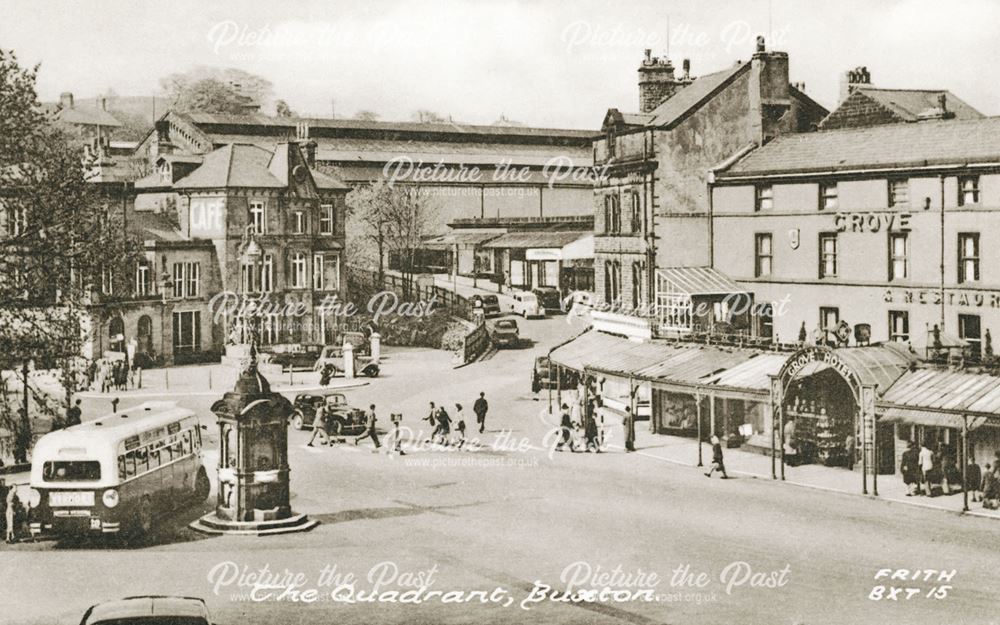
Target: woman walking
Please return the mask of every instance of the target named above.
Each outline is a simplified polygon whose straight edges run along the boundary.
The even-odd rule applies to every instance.
[[[718,437],[713,435],[711,438],[713,458],[712,464],[708,473],[705,473],[705,476],[710,478],[713,473],[718,469],[722,474],[722,479],[728,479],[724,464],[723,452],[720,440]]]

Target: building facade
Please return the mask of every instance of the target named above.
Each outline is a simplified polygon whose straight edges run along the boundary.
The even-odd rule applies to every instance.
[[[595,285],[599,298],[624,310],[644,309],[656,303],[658,269],[706,267],[711,266],[711,227],[708,182],[710,171],[743,150],[748,150],[781,134],[809,131],[828,113],[789,81],[787,53],[766,50],[761,39],[751,61],[737,63],[728,69],[694,78],[688,60],[683,63],[683,74],[677,74],[669,60],[652,57],[649,50],[639,69],[640,113],[622,113],[612,108],[603,119],[602,136],[594,142],[595,166],[603,175],[594,188],[595,256]]]

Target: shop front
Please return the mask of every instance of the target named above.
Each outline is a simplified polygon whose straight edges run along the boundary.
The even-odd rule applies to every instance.
[[[565,290],[567,282],[571,279],[576,283],[579,279],[579,267],[593,266],[593,233],[570,231],[527,231],[523,232],[510,232],[485,243],[482,249],[493,250],[498,273],[502,277],[503,283],[511,288],[528,290],[545,286]]]

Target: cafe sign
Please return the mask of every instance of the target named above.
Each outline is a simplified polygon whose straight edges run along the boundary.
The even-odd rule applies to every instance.
[[[992,291],[954,290],[946,290],[943,294],[940,289],[887,289],[884,295],[885,303],[904,304],[917,304],[939,306],[943,303],[948,306],[1000,308],[1000,292]]]

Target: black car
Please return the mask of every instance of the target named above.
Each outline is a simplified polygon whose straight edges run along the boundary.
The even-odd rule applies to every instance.
[[[281,366],[283,371],[293,370],[296,371],[309,371],[314,369],[315,364],[323,349],[323,345],[317,344],[304,344],[284,351],[270,353],[269,362]]]
[[[518,347],[520,341],[517,323],[512,319],[500,319],[489,330],[490,339],[496,347]]]
[[[548,286],[540,286],[531,290],[547,313],[553,314],[558,312],[562,312],[562,305],[560,291],[554,287]]]
[[[472,309],[481,308],[486,318],[492,318],[500,315],[501,313],[498,297],[492,294],[477,294],[469,297],[469,304]]]
[[[312,429],[316,411],[325,404],[327,420],[327,430],[333,434],[348,436],[357,436],[364,432],[366,422],[365,411],[349,406],[344,395],[340,393],[323,394],[319,393],[300,393],[293,402],[294,412],[291,423],[294,428],[301,430]]]

